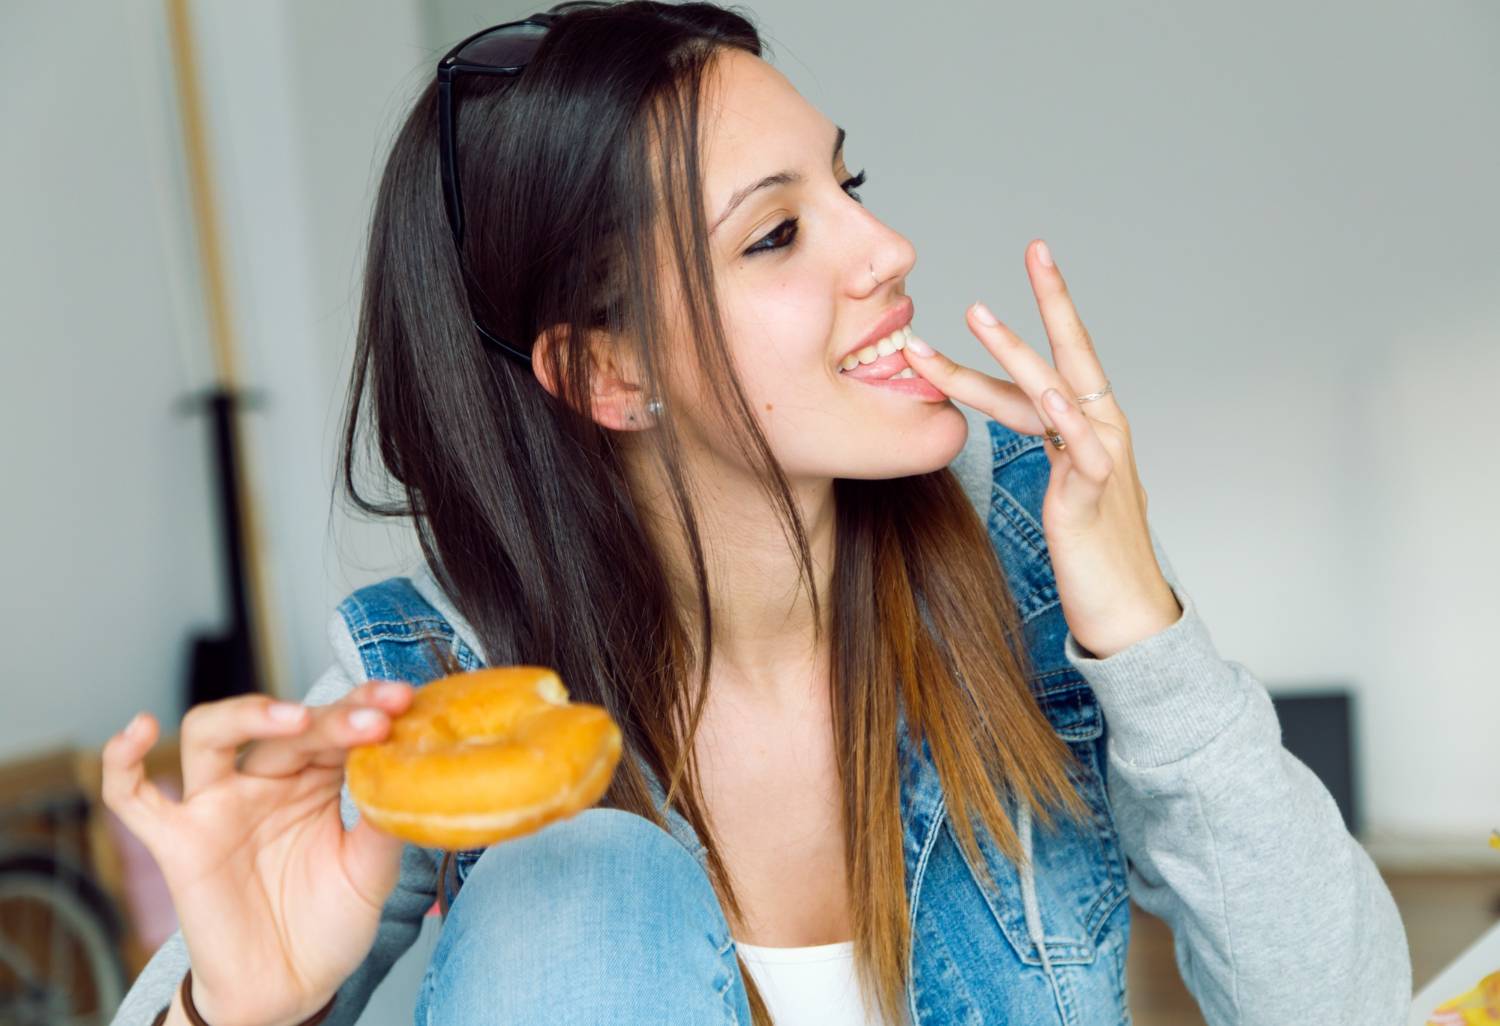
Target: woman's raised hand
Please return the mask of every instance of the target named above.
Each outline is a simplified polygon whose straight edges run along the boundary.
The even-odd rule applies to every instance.
[[[370,681],[326,707],[277,702],[265,695],[241,695],[192,707],[181,725],[182,799],[172,801],[146,777],[143,759],[158,737],[156,720],[144,712],[103,746],[103,801],[152,852],[169,886],[192,967],[194,1004],[212,1026],[259,1026],[297,1022],[321,1008],[369,952],[385,901],[398,881],[403,842],[360,821],[352,831],[344,831],[338,806],[349,748],[386,739],[392,717],[408,710],[414,690],[408,683]]]
[[[967,310],[967,325],[1013,381],[1000,380],[909,341],[905,353],[915,372],[949,396],[1024,434],[1060,434],[1065,446],[1043,445],[1052,468],[1042,510],[1043,526],[1065,619],[1078,644],[1103,659],[1176,623],[1183,613],[1157,562],[1147,525],[1146,494],[1137,473],[1129,426],[1113,391],[1082,404],[1077,398],[1105,390],[1107,379],[1092,341],[1044,241],[1038,240],[1028,248],[1026,265],[1052,351],[1052,364],[978,303]]]

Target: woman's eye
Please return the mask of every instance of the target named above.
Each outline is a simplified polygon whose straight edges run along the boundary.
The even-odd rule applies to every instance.
[[[798,217],[791,217],[782,222],[759,242],[746,251],[745,256],[786,248],[791,245],[797,234]],[[863,200],[855,190],[867,182],[866,172],[862,171],[841,185],[849,195],[859,203]]]

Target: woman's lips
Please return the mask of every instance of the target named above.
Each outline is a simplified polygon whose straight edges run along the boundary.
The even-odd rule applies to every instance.
[[[910,366],[904,355],[904,350],[897,350],[868,364],[862,363],[846,371],[839,372],[844,376],[865,380],[876,379],[886,379]]]
[[[861,378],[859,382],[875,389],[890,392],[900,392],[930,402],[947,401],[948,397],[931,382],[924,378],[918,376],[910,378]]]

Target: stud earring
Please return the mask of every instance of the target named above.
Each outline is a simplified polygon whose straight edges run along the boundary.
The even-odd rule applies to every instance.
[[[662,401],[653,398],[646,404],[645,411],[653,418],[658,417],[664,408]],[[633,413],[626,418],[633,423],[636,419],[636,416]]]

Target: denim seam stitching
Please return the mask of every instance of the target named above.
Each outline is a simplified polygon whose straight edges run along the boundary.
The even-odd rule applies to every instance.
[[[1044,528],[1008,488],[996,481],[992,490],[990,511],[993,515],[997,510],[1008,525],[1012,527],[1021,540],[1031,548],[1036,556],[1045,557],[1048,553]]]
[[[360,629],[367,632],[379,629],[406,629],[408,633],[418,630],[425,630],[436,631],[446,634],[443,621],[438,618],[423,617],[407,620],[368,622],[364,623]]]
[[[992,468],[997,469],[1035,448],[1039,448],[1043,443],[1040,436],[1025,435],[1017,434],[1013,440],[1002,446],[997,433],[992,424],[990,431],[992,450]]]
[[[916,1004],[915,961],[916,913],[927,864],[946,816],[946,795],[939,790],[932,814],[932,823],[913,872],[912,894],[910,902],[908,935],[912,939],[908,946],[907,971],[908,1007],[913,1023],[917,1022],[919,1014]]]
[[[1097,935],[1117,907],[1128,895],[1128,890],[1119,890],[1112,877],[1109,881],[1109,888],[1098,898],[1085,916],[1085,926],[1090,938],[1090,946],[1094,948],[1097,957]]]
[[[358,651],[364,664],[363,668],[368,675],[370,671],[370,661],[366,652],[372,648],[381,668],[380,679],[390,679],[389,668],[385,660],[383,652],[378,645],[373,645],[368,642],[359,642],[356,636]],[[345,600],[354,606],[362,618],[369,615],[364,603],[359,597],[359,592],[355,591]],[[354,637],[356,630],[345,615],[346,624],[350,627],[352,637]]]
[[[1056,606],[1060,605],[1060,598],[1049,601],[1032,612],[1023,618],[1023,623],[1028,623],[1044,613],[1049,611]]]
[[[738,1012],[729,997],[729,993],[733,986],[737,970],[730,970],[727,974],[727,978],[724,984],[718,991],[720,999],[727,1013],[730,1026],[739,1026],[739,1019]],[[733,940],[732,935],[729,942],[732,946]]]

